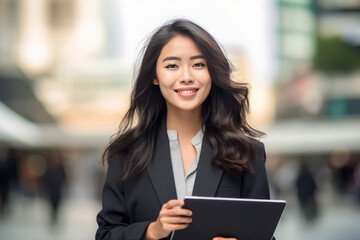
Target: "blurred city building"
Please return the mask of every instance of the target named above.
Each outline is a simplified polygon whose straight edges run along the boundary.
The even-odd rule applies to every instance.
[[[359,151],[359,135],[353,132],[359,132],[360,106],[360,36],[358,23],[360,15],[360,5],[358,1],[307,0],[300,1],[278,0],[279,12],[278,38],[279,46],[279,75],[276,85],[277,100],[276,113],[278,122],[296,122],[299,128],[296,137],[302,138],[301,132],[305,131],[309,137],[306,141],[310,144],[314,144],[312,150],[318,146],[320,151],[330,151],[336,146],[327,143],[333,141],[325,134],[330,133],[337,138],[337,144],[350,150]],[[328,148],[324,149],[325,144]]]

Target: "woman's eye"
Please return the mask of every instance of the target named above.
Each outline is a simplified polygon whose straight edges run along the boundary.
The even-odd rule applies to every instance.
[[[171,65],[168,65],[164,68],[174,69],[172,68],[177,68],[177,65],[173,64],[169,64]]]
[[[193,65],[193,66],[197,68],[203,67],[206,65],[202,63],[197,63]]]

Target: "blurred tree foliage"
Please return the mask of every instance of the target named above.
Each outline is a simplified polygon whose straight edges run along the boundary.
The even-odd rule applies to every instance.
[[[347,73],[355,71],[360,69],[360,52],[354,47],[350,45],[346,42],[340,37],[336,36],[332,37],[324,37],[319,35],[317,38],[317,51],[314,60],[314,65],[315,69],[322,72],[331,74],[336,73]]]

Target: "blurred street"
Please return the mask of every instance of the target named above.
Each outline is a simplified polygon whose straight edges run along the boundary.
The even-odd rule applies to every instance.
[[[47,203],[42,199],[38,197],[30,200],[20,196],[13,196],[12,203],[11,214],[0,220],[0,239],[58,240],[85,240],[94,239],[94,235],[97,227],[94,217],[100,209],[100,202],[86,199],[77,200],[71,199],[65,199],[59,218],[59,224],[55,226],[49,226],[48,210],[46,211]],[[346,199],[334,198],[333,193],[327,191],[321,193],[321,207],[319,217],[312,222],[307,222],[302,219],[295,199],[289,198],[287,207],[275,234],[277,240],[347,240],[358,240],[360,235],[360,230],[359,226],[360,218],[360,205]]]
[[[14,199],[12,200],[11,215],[3,217],[0,221],[0,239],[9,239],[50,240],[68,240],[72,239],[85,240],[94,239],[95,233],[97,226],[95,219],[95,217],[100,208],[100,202],[96,201],[92,201],[88,199],[84,200],[75,200],[69,199],[65,200],[59,214],[59,223],[56,225],[51,225],[49,218],[48,204],[45,200],[40,198],[26,199],[20,196],[14,196]]]
[[[285,239],[297,240],[358,240],[360,235],[360,230],[359,226],[360,218],[360,204],[356,204],[352,201],[348,199],[338,199],[328,192],[324,192],[319,196],[321,199],[321,204],[319,216],[314,220],[309,222],[304,220],[302,216],[297,203],[295,199],[287,199],[288,204],[284,214],[276,231],[275,234],[277,240],[287,240]]]

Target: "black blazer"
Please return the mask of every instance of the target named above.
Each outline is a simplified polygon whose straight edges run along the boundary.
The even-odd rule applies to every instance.
[[[143,171],[135,177],[129,180],[123,181],[119,180],[120,165],[120,161],[123,160],[121,154],[112,157],[109,162],[107,175],[103,190],[102,199],[103,209],[98,213],[97,220],[99,227],[96,233],[96,240],[141,240],[147,227],[152,221],[156,221],[162,205],[171,199],[177,199],[176,191],[170,157],[170,153],[169,142],[164,121],[163,122],[160,129],[158,135],[153,158],[149,166]],[[270,195],[265,167],[265,153],[263,143],[257,142],[255,157],[251,161],[254,172],[247,172],[240,176],[233,177],[228,174],[219,167],[211,165],[212,153],[212,148],[204,137],[193,190],[193,196],[211,196],[224,197],[247,198],[269,199]]]

